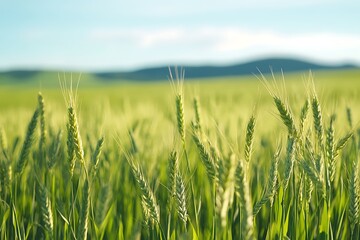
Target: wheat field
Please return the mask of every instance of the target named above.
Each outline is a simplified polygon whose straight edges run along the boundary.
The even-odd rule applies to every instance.
[[[146,84],[121,84],[114,86],[97,87],[72,84],[65,78],[61,78],[60,86],[39,88],[2,86],[0,109],[0,239],[356,239],[360,238],[359,223],[360,217],[359,158],[360,140],[359,115],[360,91],[357,87],[359,74],[325,72],[284,77],[278,76],[256,76],[260,79],[227,79],[223,81],[210,80],[182,82],[182,76],[174,76],[171,82]]]

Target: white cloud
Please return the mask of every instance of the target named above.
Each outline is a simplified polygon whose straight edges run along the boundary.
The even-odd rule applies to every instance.
[[[133,29],[96,29],[89,35],[96,40],[111,43],[121,44],[126,43],[135,49],[140,48],[154,51],[159,50],[159,55],[164,54],[161,49],[175,49],[172,53],[172,57],[188,55],[188,59],[194,59],[192,55],[200,52],[205,54],[198,56],[198,60],[203,56],[203,61],[212,60],[216,60],[215,57],[226,59],[226,56],[230,56],[240,58],[242,54],[253,55],[285,54],[305,56],[318,59],[331,61],[340,60],[355,60],[360,63],[360,35],[352,34],[343,34],[327,32],[319,33],[289,34],[265,30],[257,31],[233,27],[200,27],[196,28]],[[209,57],[215,59],[206,59]]]
[[[46,66],[50,68],[62,67],[87,69],[130,68],[137,68],[143,66],[167,64],[220,64],[231,63],[264,57],[279,56],[289,56],[298,57],[331,63],[343,61],[360,64],[360,34],[343,34],[331,32],[311,32],[300,34],[294,34],[272,31],[266,29],[262,30],[245,29],[232,26],[220,27],[207,26],[187,28],[183,27],[165,28],[100,28],[94,29],[85,35],[81,34],[76,37],[70,37],[65,41],[53,32],[33,31],[27,32],[23,36],[26,40],[24,45],[33,46],[30,51],[25,51],[25,56],[13,54],[0,64],[0,67],[17,66]],[[61,46],[61,53],[55,50]],[[59,42],[55,40],[59,37]]]
[[[343,3],[339,0],[304,0],[300,1],[296,0],[241,0],[243,1],[235,0],[199,0],[195,1],[191,0],[176,1],[160,0],[147,1],[133,0],[125,4],[126,8],[123,7],[124,4],[120,4],[120,11],[124,11],[125,15],[128,13],[127,9],[133,9],[130,11],[136,14],[134,15],[145,16],[165,16],[169,17],[174,16],[184,16],[188,14],[195,14],[208,12],[229,11],[235,11],[233,10],[243,11],[244,9],[251,10],[268,9],[266,10],[275,9],[285,9],[292,8],[321,6],[325,4]],[[99,5],[93,5],[92,10],[94,11],[98,11]],[[112,12],[115,8],[111,8],[106,10]]]
[[[181,29],[169,28],[167,29],[154,30],[142,29],[98,29],[91,32],[90,36],[95,39],[99,40],[110,41],[110,42],[114,41],[118,42],[119,41],[129,41],[134,44],[138,47],[142,47],[146,48],[158,46],[178,41],[184,38],[186,33]]]
[[[260,31],[258,32],[246,31],[234,28],[228,29],[220,29],[214,30],[213,35],[216,36],[216,33],[221,36],[215,46],[214,46],[217,51],[221,52],[234,51],[249,48],[255,48],[259,47],[277,49],[277,50],[298,51],[308,51],[312,50],[321,51],[343,51],[356,48],[360,50],[360,35],[346,35],[331,33],[316,33],[294,34],[286,34],[268,31]]]

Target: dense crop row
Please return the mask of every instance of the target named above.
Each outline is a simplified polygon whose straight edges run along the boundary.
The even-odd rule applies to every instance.
[[[313,87],[309,87],[308,97],[301,100],[303,104],[299,114],[294,114],[286,95],[280,93],[276,86],[263,81],[273,100],[273,109],[279,119],[278,124],[284,124],[283,132],[254,141],[259,125],[266,126],[268,119],[258,119],[256,110],[245,121],[244,130],[239,134],[244,141],[235,142],[227,135],[237,130],[225,124],[225,128],[221,128],[221,118],[211,127],[203,122],[205,116],[201,98],[193,99],[193,109],[187,108],[181,82],[174,82],[173,87],[175,94],[172,108],[174,132],[167,132],[173,141],[171,150],[162,144],[163,139],[152,137],[148,130],[154,126],[143,118],[133,122],[126,135],[95,136],[98,130],[81,128],[80,124],[88,119],[78,120],[76,95],[71,90],[63,88],[67,107],[66,125],[56,130],[49,122],[49,113],[57,110],[47,109],[42,94],[38,95],[38,104],[29,120],[25,136],[8,139],[5,125],[0,132],[0,188],[1,192],[0,215],[0,239],[87,239],[135,239],[139,238],[162,239],[288,239],[347,239],[360,237],[359,226],[360,203],[358,159],[360,145],[359,136],[351,116],[351,110],[347,109],[347,122],[337,122],[336,112],[322,112],[321,104]],[[336,129],[341,126],[350,130],[339,136]],[[119,119],[106,119],[110,125]],[[190,113],[194,116],[192,121],[188,121]],[[155,131],[166,131],[158,127]],[[342,108],[339,113],[346,112]]]

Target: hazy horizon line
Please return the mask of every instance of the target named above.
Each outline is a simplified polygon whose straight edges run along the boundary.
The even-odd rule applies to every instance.
[[[214,61],[190,61],[168,62],[169,63],[162,62],[145,64],[141,64],[137,66],[133,67],[114,66],[104,67],[82,67],[60,66],[22,66],[0,67],[0,72],[23,71],[59,71],[90,72],[112,72],[110,71],[127,72],[138,71],[138,70],[155,68],[166,67],[210,67],[224,67],[245,64],[258,61],[279,59],[300,61],[323,66],[327,66],[332,67],[341,66],[352,65],[357,68],[360,67],[360,62],[353,60],[347,60],[329,61],[313,58],[294,56],[290,54],[288,55],[274,55],[270,56],[254,57],[248,58],[244,60]]]

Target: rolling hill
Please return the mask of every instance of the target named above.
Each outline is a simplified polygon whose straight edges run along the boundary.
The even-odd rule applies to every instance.
[[[266,74],[273,72],[277,73],[281,71],[288,73],[308,71],[329,70],[359,69],[359,66],[348,64],[328,65],[287,58],[268,58],[239,64],[223,66],[208,65],[200,66],[182,66],[185,71],[186,79],[190,79],[215,78],[233,76],[243,76],[261,73]],[[158,66],[160,67],[145,68],[132,71],[109,71],[91,72],[85,73],[87,77],[98,82],[110,82],[123,80],[138,81],[156,81],[167,80],[169,73],[169,66]],[[26,70],[15,70],[0,72],[0,83],[9,83],[9,82],[22,84],[31,82],[32,80],[44,75],[48,76],[63,72],[62,70],[44,71],[40,69]]]
[[[185,74],[187,79],[216,77],[250,75],[259,73],[259,71],[264,74],[271,73],[272,70],[275,74],[283,70],[285,73],[306,71],[313,70],[313,71],[320,70],[329,70],[333,69],[335,70],[357,68],[357,66],[351,64],[339,65],[324,65],[300,60],[283,58],[269,58],[240,64],[225,66],[181,66],[185,70]],[[166,66],[160,66],[162,67],[146,68],[134,71],[124,72],[99,72],[94,74],[99,78],[106,80],[126,79],[133,80],[149,80],[147,81],[167,79],[169,72],[169,68]]]

